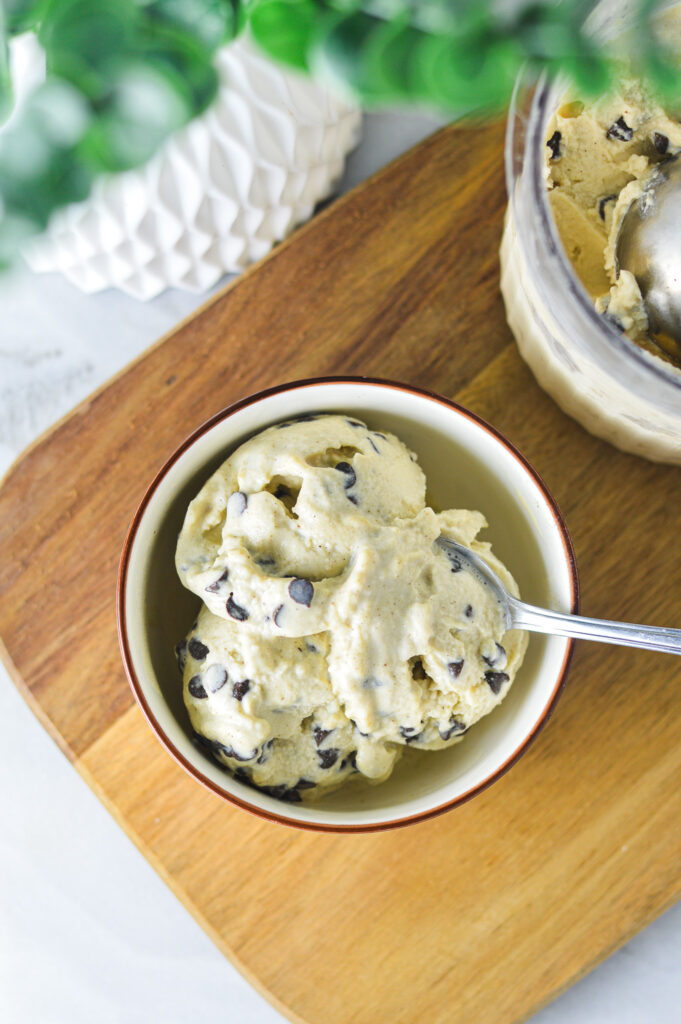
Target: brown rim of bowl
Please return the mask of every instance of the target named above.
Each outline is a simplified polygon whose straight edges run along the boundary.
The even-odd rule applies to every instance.
[[[135,699],[147,721],[161,743],[187,773],[219,797],[261,818],[308,831],[335,833],[368,833],[400,827],[429,819],[464,803],[487,788],[509,770],[529,747],[549,719],[564,685],[574,648],[574,640],[568,639],[565,653],[555,686],[542,714],[532,731],[505,762],[483,781],[456,798],[421,813],[393,820],[364,825],[332,824],[302,821],[257,807],[223,790],[202,774],[171,742],[152,713],[135,672],[128,642],[124,601],[130,553],[141,520],[152,496],[163,478],[184,452],[200,437],[213,427],[238,411],[273,395],[319,385],[352,384],[369,385],[407,392],[436,402],[467,418],[485,430],[504,446],[531,476],[543,495],[552,513],[562,541],[570,575],[571,597],[571,613],[576,614],[579,607],[579,585],[575,557],[571,539],[557,504],[539,475],[521,453],[497,430],[480,417],[457,403],[427,389],[385,379],[359,376],[327,376],[284,383],[255,393],[230,405],[207,420],[185,439],[167,460],[149,485],[135,513],[124,542],[117,579],[116,602],[118,637],[126,674]]]

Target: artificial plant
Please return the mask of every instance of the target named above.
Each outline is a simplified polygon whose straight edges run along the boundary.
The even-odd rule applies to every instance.
[[[97,176],[143,165],[169,135],[205,110],[216,93],[215,50],[247,28],[256,42],[270,57],[307,73],[319,69],[367,105],[412,104],[437,109],[455,118],[503,109],[521,66],[567,72],[582,92],[597,93],[607,87],[612,66],[605,50],[583,27],[592,4],[577,0],[548,3],[504,0],[0,0],[0,116],[9,117],[13,104],[8,52],[10,37],[26,31],[35,32],[46,54],[47,76],[0,136],[0,263],[10,261],[24,239],[44,229],[53,211],[68,203],[86,198]],[[666,92],[676,87],[676,67],[650,26],[656,0],[641,0],[636,16],[636,55],[644,73]]]

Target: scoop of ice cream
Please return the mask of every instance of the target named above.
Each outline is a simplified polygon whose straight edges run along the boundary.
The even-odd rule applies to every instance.
[[[425,504],[425,478],[412,453],[393,435],[371,430],[352,417],[310,415],[291,422],[280,423],[246,442],[213,475],[190,506],[178,542],[176,564],[182,582],[199,596],[217,616],[247,622],[267,634],[279,636],[303,636],[323,630],[329,604],[345,577],[358,537],[368,538],[389,521],[414,516]]]
[[[329,639],[326,633],[303,638],[270,638],[217,617],[204,607],[188,636],[177,649],[184,680],[184,699],[194,730],[215,758],[238,776],[283,799],[296,800],[319,785],[331,789],[355,772],[377,781],[388,776],[401,748],[361,734],[344,710],[331,685],[327,665]]]
[[[598,310],[635,341],[659,355],[665,354],[655,347],[648,333],[648,320],[640,290],[634,277],[625,271],[618,274],[615,256],[616,241],[622,220],[657,164],[681,152],[681,125],[636,78],[624,73],[615,91],[593,103],[586,104],[574,99],[564,102],[549,121],[545,151],[546,177],[550,203],[561,240],[578,276],[594,301]]]
[[[505,630],[501,611],[490,589],[434,543],[442,533],[474,549],[487,560],[514,594],[518,589],[507,570],[475,536],[487,523],[478,511],[452,510],[438,514],[425,505],[425,479],[413,456],[398,438],[343,416],[319,416],[268,429],[239,448],[213,476],[191,504],[178,542],[177,567],[184,584],[201,596],[206,605],[180,652],[184,667],[184,693],[192,724],[220,761],[254,783],[289,799],[312,795],[357,773],[377,782],[386,777],[406,745],[431,750],[451,745],[505,696],[523,657],[527,635]]]
[[[358,547],[349,576],[336,596],[329,621],[332,639],[329,655],[329,676],[345,709],[361,731],[396,743],[403,742],[427,749],[439,749],[497,705],[521,662],[526,643],[524,634],[505,630],[501,610],[488,587],[434,543],[442,533],[482,554],[514,594],[518,589],[505,567],[492,554],[489,546],[474,539],[487,522],[479,512],[452,510],[438,515],[427,507],[413,519],[382,530],[371,543]]]

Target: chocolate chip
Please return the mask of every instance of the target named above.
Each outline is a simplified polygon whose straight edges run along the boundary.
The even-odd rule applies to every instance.
[[[248,497],[245,493],[238,491],[230,495],[226,507],[228,516],[235,517],[242,515],[246,510],[248,503]]]
[[[280,500],[285,497],[289,497],[291,493],[289,488],[283,484],[279,484],[276,488],[274,492],[274,497]]]
[[[356,475],[354,469],[348,462],[342,461],[335,466],[335,469],[340,472],[345,476],[344,485],[344,489],[350,489],[356,484]]]
[[[258,786],[252,779],[247,770],[239,767],[232,770],[233,777],[243,784],[249,787],[272,797],[289,802],[300,802],[301,798],[295,789],[287,787],[286,785],[272,786]]]
[[[262,568],[267,568],[271,567],[275,565],[275,559],[268,556],[256,560],[256,564]]]
[[[622,115],[606,130],[606,137],[612,140],[623,141],[630,141],[633,136],[633,129],[627,125]]]
[[[274,798],[287,802],[301,802],[301,797],[296,789],[289,788],[283,784],[278,786],[268,786],[256,787],[266,794]]]
[[[304,778],[300,778],[296,784],[294,788],[300,790],[306,790],[311,789],[316,787],[316,783],[313,781]]]
[[[357,428],[363,428],[364,424],[358,421],[349,419],[346,419],[346,422],[351,426]]]
[[[219,753],[223,746],[216,741],[210,740],[198,732],[194,731],[192,737],[193,742],[198,747],[206,749],[212,754]]]
[[[472,605],[468,604],[464,609],[464,613],[466,617],[471,618],[474,616],[474,610]]]
[[[180,672],[184,672],[186,661],[186,657],[187,643],[185,639],[177,643],[174,650]]]
[[[296,603],[309,607],[314,595],[314,589],[313,585],[308,579],[297,578],[292,580],[288,587],[288,592],[291,597]]]
[[[318,649],[315,645],[311,643],[306,641],[306,650],[311,653],[318,653]]]
[[[226,609],[230,617],[238,621],[246,621],[249,617],[249,613],[242,607],[233,600],[233,593],[230,593],[229,597],[226,603]]]
[[[192,637],[188,644],[188,650],[194,659],[199,660],[205,659],[209,652],[209,648],[196,637]]]
[[[251,683],[249,679],[244,679],[233,684],[232,694],[235,699],[241,702],[246,694],[248,693]]]
[[[383,685],[382,681],[377,678],[373,676],[365,678],[361,685],[363,689],[368,690],[373,690],[378,688]]]
[[[488,666],[493,667],[501,662],[505,664],[506,658],[506,651],[499,643],[495,643],[495,651],[493,655],[482,655],[482,659]]]
[[[668,152],[669,140],[667,136],[658,132],[654,132],[652,138],[653,144],[655,149],[660,155],[664,155]]]
[[[495,695],[499,693],[503,684],[508,681],[510,677],[507,673],[503,672],[491,671],[492,670],[484,672],[484,677],[491,690]]]
[[[276,429],[283,429],[291,426],[293,422],[289,421],[285,421],[277,425]]]
[[[316,746],[320,746],[323,741],[333,730],[326,730],[319,726],[315,726],[312,731],[312,732]]]
[[[232,749],[216,740],[207,740],[206,744],[214,755],[221,755],[231,757],[233,753]]]
[[[235,768],[232,773],[237,780],[250,788],[257,790],[277,799],[283,800],[287,802],[300,802],[301,798],[295,788],[290,788],[285,785],[271,786],[258,786],[253,780],[246,770],[242,768]]]
[[[375,453],[380,455],[381,453],[379,449],[371,438],[368,438],[369,443],[374,451]]]
[[[356,759],[357,751],[353,751],[345,757],[341,763],[340,768],[342,770],[348,767],[352,767],[357,772]]]
[[[274,739],[267,739],[262,745],[262,749],[260,752],[260,756],[258,759],[258,764],[263,765],[267,759],[274,743]]]
[[[306,413],[299,416],[295,417],[293,422],[306,422],[313,421],[320,418],[320,414],[310,413]]]
[[[278,797],[281,801],[292,803],[301,802],[302,800],[299,792],[295,789],[288,789]]]
[[[281,624],[279,620],[281,614],[284,610],[284,604],[278,606],[273,615],[273,621],[275,625],[279,628],[281,628]]]
[[[222,585],[228,578],[228,571],[229,570],[225,569],[221,576],[211,584],[204,589],[208,592],[212,592],[214,593],[219,591]]]
[[[598,200],[598,212],[601,220],[605,221],[605,207],[609,202],[617,200],[617,194],[610,194],[605,196]]]
[[[228,678],[227,670],[222,665],[213,664],[207,668],[203,674],[203,678],[205,685],[211,693],[215,693],[224,686]]]
[[[355,506],[359,506],[359,501],[357,497],[349,494],[345,495],[351,503],[352,502]]]
[[[269,756],[270,751],[274,743],[274,741],[270,739],[264,743],[260,754],[257,760],[258,765],[264,764],[267,760]]]
[[[399,731],[401,736],[404,737],[406,744],[419,740],[423,733],[420,728],[404,727],[400,727]]]
[[[464,665],[464,660],[463,658],[456,661],[452,662],[447,665],[449,671],[452,677],[456,679],[460,676],[462,670]]]
[[[374,436],[378,437],[384,440],[387,440],[387,437],[383,433],[375,431],[373,431]]]
[[[201,676],[197,675],[189,679],[188,688],[189,693],[196,699],[206,699],[208,695],[202,683]]]
[[[551,151],[551,155],[550,159],[553,161],[560,159],[561,155],[560,143],[561,141],[561,132],[556,130],[546,144]]]
[[[253,750],[250,754],[242,755],[232,748],[223,746],[223,752],[226,756],[238,761],[243,762],[249,761],[254,759],[258,753],[258,750]]]
[[[462,563],[459,557],[451,553],[448,553],[448,557],[450,562],[451,570],[452,573],[459,573],[462,569]]]
[[[336,748],[327,748],[325,749],[318,749],[316,753],[320,764],[323,769],[329,769],[337,762],[341,752]]]
[[[447,741],[455,735],[464,733],[467,729],[465,723],[454,716],[450,720],[448,726],[445,730],[439,729],[439,734],[442,740]]]

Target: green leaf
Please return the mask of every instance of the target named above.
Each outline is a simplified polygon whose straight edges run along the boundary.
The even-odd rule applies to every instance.
[[[39,127],[32,123],[24,114],[23,118],[4,132],[0,142],[0,179],[22,181],[26,183],[26,189],[31,180],[42,176],[48,173],[50,160],[54,157],[54,148]]]
[[[385,27],[378,29],[371,35],[365,58],[366,62],[362,92],[366,99],[379,103],[408,102],[416,98],[411,73],[414,57],[425,33],[412,27],[404,15],[400,19],[396,19],[391,23],[386,22]]]
[[[323,23],[324,13],[312,0],[255,0],[247,8],[248,21],[253,38],[266,53],[275,60],[302,70],[309,70],[309,57],[317,35],[320,23]]]
[[[212,51],[231,39],[236,34],[236,12],[230,0],[153,0],[146,9],[150,17],[165,21],[182,30],[199,41],[208,49]]]
[[[465,116],[501,110],[508,100],[516,77],[524,59],[524,53],[513,39],[482,36],[470,38],[429,37],[420,48],[418,74],[425,99],[456,116]]]
[[[31,124],[35,132],[41,134],[53,146],[63,149],[67,149],[77,144],[84,135],[91,120],[91,110],[82,94],[69,82],[52,77],[37,87],[31,95],[23,119]]]
[[[171,26],[151,22],[140,35],[139,53],[137,59],[152,69],[159,70],[174,87],[179,96],[183,97],[187,107],[186,119],[201,113],[214,98],[217,91],[218,79],[212,60],[212,54],[197,39]]]
[[[1,1],[0,3],[0,124],[5,120],[11,111],[13,104],[13,92],[9,61],[9,47],[5,17]]]
[[[568,18],[562,4],[556,7],[543,4],[532,4],[521,11],[516,22],[510,24],[508,28],[508,36],[514,36],[530,58],[549,61],[562,59],[566,54],[571,52],[574,46],[575,34],[571,27],[571,17]]]
[[[86,198],[91,188],[92,176],[88,169],[74,157],[72,152],[52,147],[42,138],[38,160],[24,173],[17,173],[19,167],[7,160],[7,154],[4,149],[0,158],[0,187],[4,208],[4,216],[19,217],[34,222],[40,229],[46,226],[50,216],[56,208]],[[32,152],[27,146],[25,156]],[[15,139],[22,141],[20,132]],[[27,165],[24,159],[23,168]]]
[[[0,136],[0,166],[12,177],[28,182],[49,173],[49,164],[61,151],[65,151],[78,144],[83,137],[90,121],[90,110],[80,93],[69,83],[51,78],[38,87],[31,95],[21,113],[20,119]]]
[[[7,270],[11,267],[21,247],[28,239],[41,231],[45,225],[42,221],[27,214],[11,211],[6,211],[0,218],[0,272]]]
[[[112,66],[134,50],[137,30],[141,20],[139,7],[134,0],[119,0],[115,3],[105,3],[100,0],[50,0],[38,36],[46,52],[47,72],[72,82],[93,101],[99,101],[108,91],[107,77]]]
[[[35,30],[40,23],[50,0],[3,0],[7,25],[8,34],[12,36],[30,30]]]
[[[342,15],[331,22],[327,31],[318,44],[315,59],[327,75],[369,104],[389,102],[390,98],[385,89],[385,85],[390,79],[385,62],[380,59],[382,35],[386,30],[387,23],[381,19],[361,11],[356,11],[348,15]],[[390,41],[387,34],[384,38],[387,45]]]
[[[133,43],[135,32],[141,20],[140,9],[135,0],[118,0],[114,3],[97,0],[50,0],[39,33],[39,38],[48,56],[48,69],[52,71],[62,55],[77,58],[93,68],[98,68],[130,50]]]
[[[650,51],[644,49],[639,61],[639,72],[651,82],[662,103],[676,108],[681,98],[681,78],[678,60],[661,48],[657,49],[651,47]]]
[[[185,97],[178,91],[175,74],[168,75],[166,69],[137,60],[129,62],[118,74],[109,102],[93,121],[78,148],[79,154],[88,166],[96,172],[126,170],[140,165],[150,158],[166,137],[185,123],[190,115],[190,108]]]
[[[431,34],[413,26],[405,14],[393,23],[360,11],[338,18],[320,46],[322,67],[338,81],[345,83],[367,104],[383,104],[407,101],[432,106],[460,116],[501,108],[510,95],[515,77],[524,59],[523,50],[511,39],[498,39],[488,33],[488,18],[484,12],[472,8],[460,18],[462,35]]]
[[[556,69],[570,76],[578,90],[586,97],[594,97],[602,96],[610,87],[612,76],[612,64],[594,48],[585,45],[582,51],[577,48],[571,53],[565,54],[561,60],[556,63]]]

